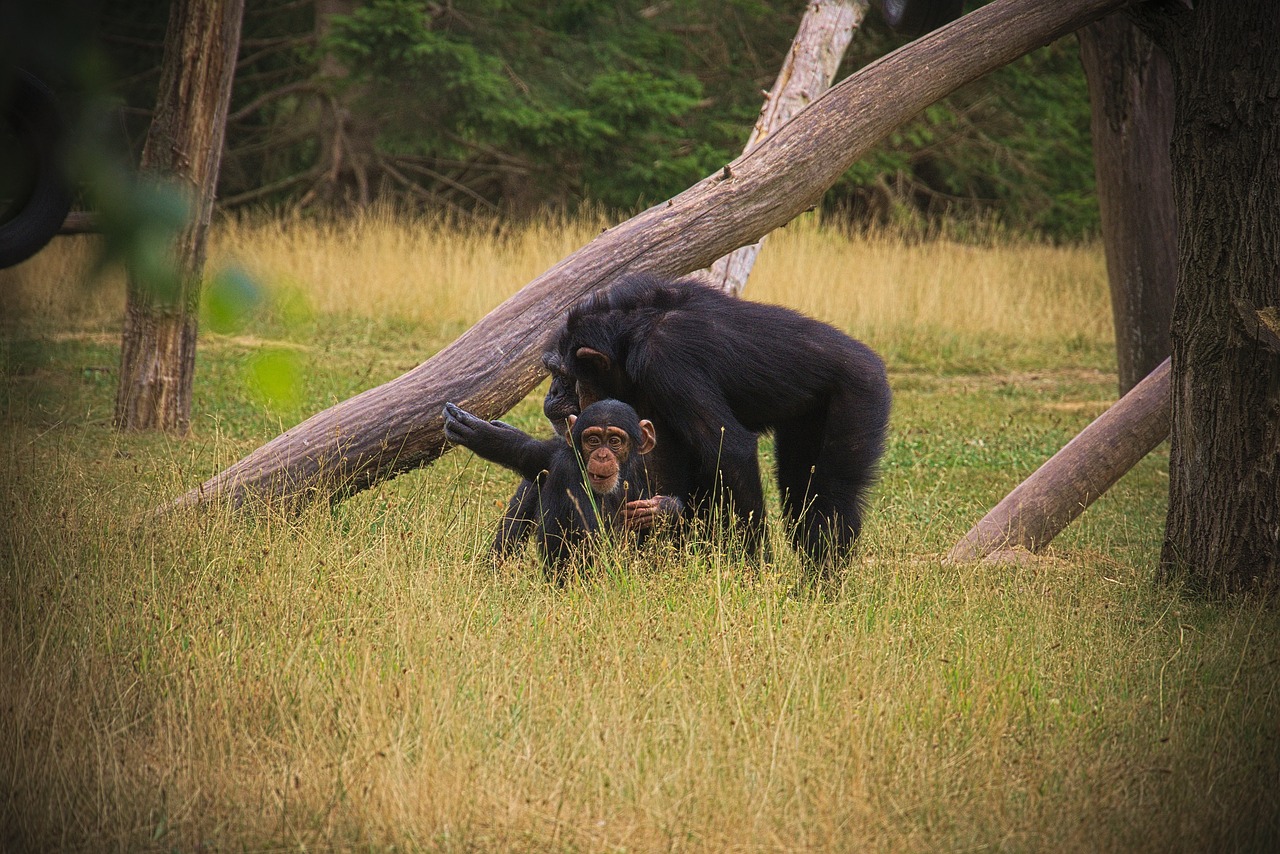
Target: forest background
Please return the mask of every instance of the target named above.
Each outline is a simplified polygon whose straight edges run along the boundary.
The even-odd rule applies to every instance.
[[[804,9],[804,3],[596,0],[545,2],[378,0],[261,0],[247,5],[218,192],[221,209],[266,208],[278,211],[345,212],[384,202],[400,209],[521,219],[545,212],[632,211],[672,196],[737,156],[784,59]],[[932,106],[847,172],[823,199],[824,213],[851,223],[927,232],[942,223],[1005,228],[1058,242],[1089,238],[1098,230],[1086,87],[1074,40],[1066,38],[1035,52]],[[100,51],[92,77],[109,97],[109,129],[126,161],[136,164],[154,104],[169,3],[164,0],[104,0],[95,28]],[[868,15],[846,54],[840,78],[902,44],[876,15]]]

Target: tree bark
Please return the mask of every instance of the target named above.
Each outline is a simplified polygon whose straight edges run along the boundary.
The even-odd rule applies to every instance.
[[[747,153],[771,133],[779,128],[830,87],[854,33],[866,15],[869,5],[867,0],[823,0],[809,3],[774,86],[766,95],[765,103],[743,150]],[[740,296],[765,239],[761,237],[759,241],[739,248],[716,261],[702,278],[725,292]]]
[[[1172,168],[1179,236],[1179,274],[1172,321],[1172,418],[1170,464],[1170,502],[1160,568],[1161,577],[1214,593],[1280,588],[1280,165],[1280,14],[1273,0],[1202,0],[1190,8],[1169,4],[1143,11],[1139,20],[1170,59],[1175,86]]]
[[[307,496],[338,498],[435,460],[444,450],[441,411],[450,400],[485,418],[497,417],[523,398],[543,376],[538,358],[545,336],[571,303],[629,270],[676,276],[700,269],[735,248],[755,240],[809,208],[850,165],[894,129],[958,87],[1121,6],[1126,0],[1072,0],[1049,4],[1036,0],[998,0],[878,60],[831,89],[785,126],[720,171],[678,195],[609,230],[534,280],[431,359],[404,375],[309,418],[179,499],[179,507],[219,498],[239,505],[251,496],[292,502]]]
[[[1019,547],[1037,553],[1138,462],[1169,435],[1170,407],[1169,364],[1167,359],[1000,502],[952,548],[947,560],[958,562],[978,560],[999,551]]]
[[[1173,204],[1169,149],[1173,118],[1172,76],[1166,56],[1122,13],[1114,14],[1078,30],[1081,58],[1089,88],[1092,117],[1091,126],[1098,195],[1115,330],[1120,394],[1125,394],[1168,357],[1170,320],[1177,269],[1177,222]]]
[[[205,258],[206,236],[212,210],[241,24],[244,0],[179,0],[171,7],[156,111],[142,153],[141,170],[177,184],[191,205],[191,218],[173,248],[175,280],[168,288],[132,269],[129,274],[119,382],[113,420],[119,429],[160,429],[185,433],[189,427],[196,342],[197,308]]]

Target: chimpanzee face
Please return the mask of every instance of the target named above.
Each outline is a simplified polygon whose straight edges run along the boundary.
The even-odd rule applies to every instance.
[[[551,383],[545,396],[543,406],[544,414],[562,436],[568,432],[567,420],[570,416],[577,415],[581,409],[574,379],[566,372],[563,362],[557,353],[549,352],[543,356],[543,363],[551,377]]]
[[[570,434],[569,441],[573,443],[585,469],[588,484],[597,495],[608,495],[618,490],[634,472],[636,459],[652,450],[657,442],[652,422],[639,419],[631,407],[618,401],[606,400],[584,408],[582,415],[569,417]]]
[[[625,430],[614,426],[593,426],[581,431],[580,452],[586,468],[587,480],[593,491],[601,495],[607,495],[615,491],[620,485],[620,475],[633,451],[632,439]]]

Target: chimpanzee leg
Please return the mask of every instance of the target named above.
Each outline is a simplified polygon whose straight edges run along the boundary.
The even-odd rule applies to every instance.
[[[869,489],[876,478],[876,464],[882,451],[889,406],[888,398],[848,388],[833,393],[826,416],[798,420],[778,427],[775,434],[779,484],[785,513],[792,526],[793,543],[816,565],[828,568],[848,555],[862,528],[862,515]]]
[[[535,528],[538,517],[538,486],[536,482],[528,480],[522,480],[511,499],[496,532],[491,551],[497,557],[506,557],[516,552],[528,539]]]
[[[758,553],[764,541],[765,525],[765,507],[759,469],[757,436],[737,425],[734,429],[726,428],[714,449],[703,449],[703,466],[710,464],[718,469],[707,472],[704,476],[704,482],[714,482],[718,488],[716,498],[724,503],[736,519],[743,533],[745,546],[749,553]]]
[[[817,479],[817,464],[822,448],[824,420],[816,417],[786,423],[775,427],[775,454],[781,503],[793,543],[812,563],[826,563],[829,553],[824,544],[832,544],[833,508],[829,495],[820,494]]]

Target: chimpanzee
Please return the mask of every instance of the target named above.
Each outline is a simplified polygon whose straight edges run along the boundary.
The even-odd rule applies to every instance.
[[[534,481],[524,478],[517,487],[498,526],[491,551],[496,557],[505,557],[517,551],[534,531],[538,517],[538,488]],[[544,413],[559,437],[547,440],[546,458],[566,442],[569,418],[578,414],[579,408],[575,382],[565,373],[557,355],[547,353],[543,364],[552,378],[543,403]],[[654,494],[648,498],[637,498],[628,502],[623,511],[628,527],[641,529],[653,526],[661,519],[676,524],[684,512],[684,503],[677,498]],[[645,460],[649,487],[660,491],[662,479],[654,464],[657,453]],[[491,422],[506,427],[503,422]]]
[[[600,400],[567,418],[568,431],[565,439],[538,440],[507,424],[482,420],[450,403],[445,405],[445,433],[449,440],[519,473],[534,486],[531,512],[544,560],[553,569],[560,568],[579,544],[602,527],[612,530],[635,530],[640,539],[650,530],[656,517],[679,512],[671,500],[664,501],[650,490],[644,457],[654,449],[656,438],[652,422],[641,420],[631,406],[615,400]],[[624,512],[631,501],[631,512]]]
[[[861,530],[864,506],[883,448],[892,398],[883,362],[870,348],[828,325],[787,308],[742,300],[692,280],[670,281],[644,274],[631,275],[575,304],[550,340],[544,361],[553,360],[575,384],[579,404],[585,407],[602,398],[625,400],[652,420],[665,445],[658,464],[663,493],[692,503],[698,513],[707,514],[710,500],[723,497],[744,528],[749,548],[758,549],[763,537],[764,504],[756,450],[758,433],[774,431],[778,485],[794,543],[817,568],[828,569],[850,551]]]

